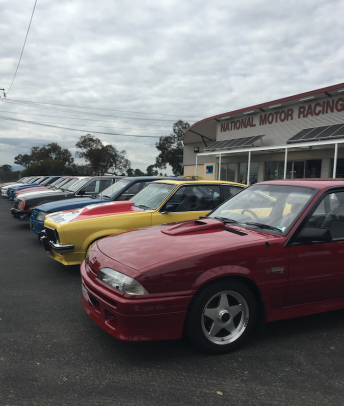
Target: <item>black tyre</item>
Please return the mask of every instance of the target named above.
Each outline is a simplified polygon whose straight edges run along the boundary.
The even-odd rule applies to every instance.
[[[227,279],[212,283],[200,291],[195,297],[191,303],[186,317],[185,326],[185,332],[189,339],[197,346],[203,350],[216,354],[229,352],[237,348],[252,333],[257,321],[257,303],[250,289],[244,284],[239,281]]]

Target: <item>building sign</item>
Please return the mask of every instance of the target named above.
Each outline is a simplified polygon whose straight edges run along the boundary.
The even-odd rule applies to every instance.
[[[221,132],[231,131],[249,128],[249,127],[264,126],[264,125],[282,122],[291,121],[296,117],[302,119],[331,113],[344,111],[344,98],[340,97],[341,98],[317,102],[314,104],[310,104],[307,106],[299,106],[298,109],[294,109],[290,108],[267,113],[260,114],[259,117],[257,116],[228,121],[228,122],[221,123]]]
[[[208,174],[212,174],[213,172],[213,165],[207,165],[206,168],[206,173]]]

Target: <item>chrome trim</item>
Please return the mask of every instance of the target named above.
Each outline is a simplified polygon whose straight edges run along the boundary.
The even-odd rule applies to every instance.
[[[60,243],[60,240],[58,231],[55,227],[54,231],[55,237],[57,242]]]
[[[48,242],[48,243],[51,248],[55,251],[59,253],[67,253],[74,252],[74,245],[63,245],[55,243],[51,241]]]

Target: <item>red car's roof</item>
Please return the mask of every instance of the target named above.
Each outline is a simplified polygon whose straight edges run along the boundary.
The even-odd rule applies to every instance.
[[[344,179],[322,178],[309,178],[305,179],[288,179],[260,182],[256,184],[267,184],[284,185],[299,186],[315,188],[320,189],[326,189],[330,187],[340,186],[344,186]]]

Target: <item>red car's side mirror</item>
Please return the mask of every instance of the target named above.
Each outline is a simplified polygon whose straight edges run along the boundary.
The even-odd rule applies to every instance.
[[[304,227],[297,236],[294,242],[294,244],[310,243],[325,242],[330,242],[332,241],[332,237],[329,229],[325,228]]]

